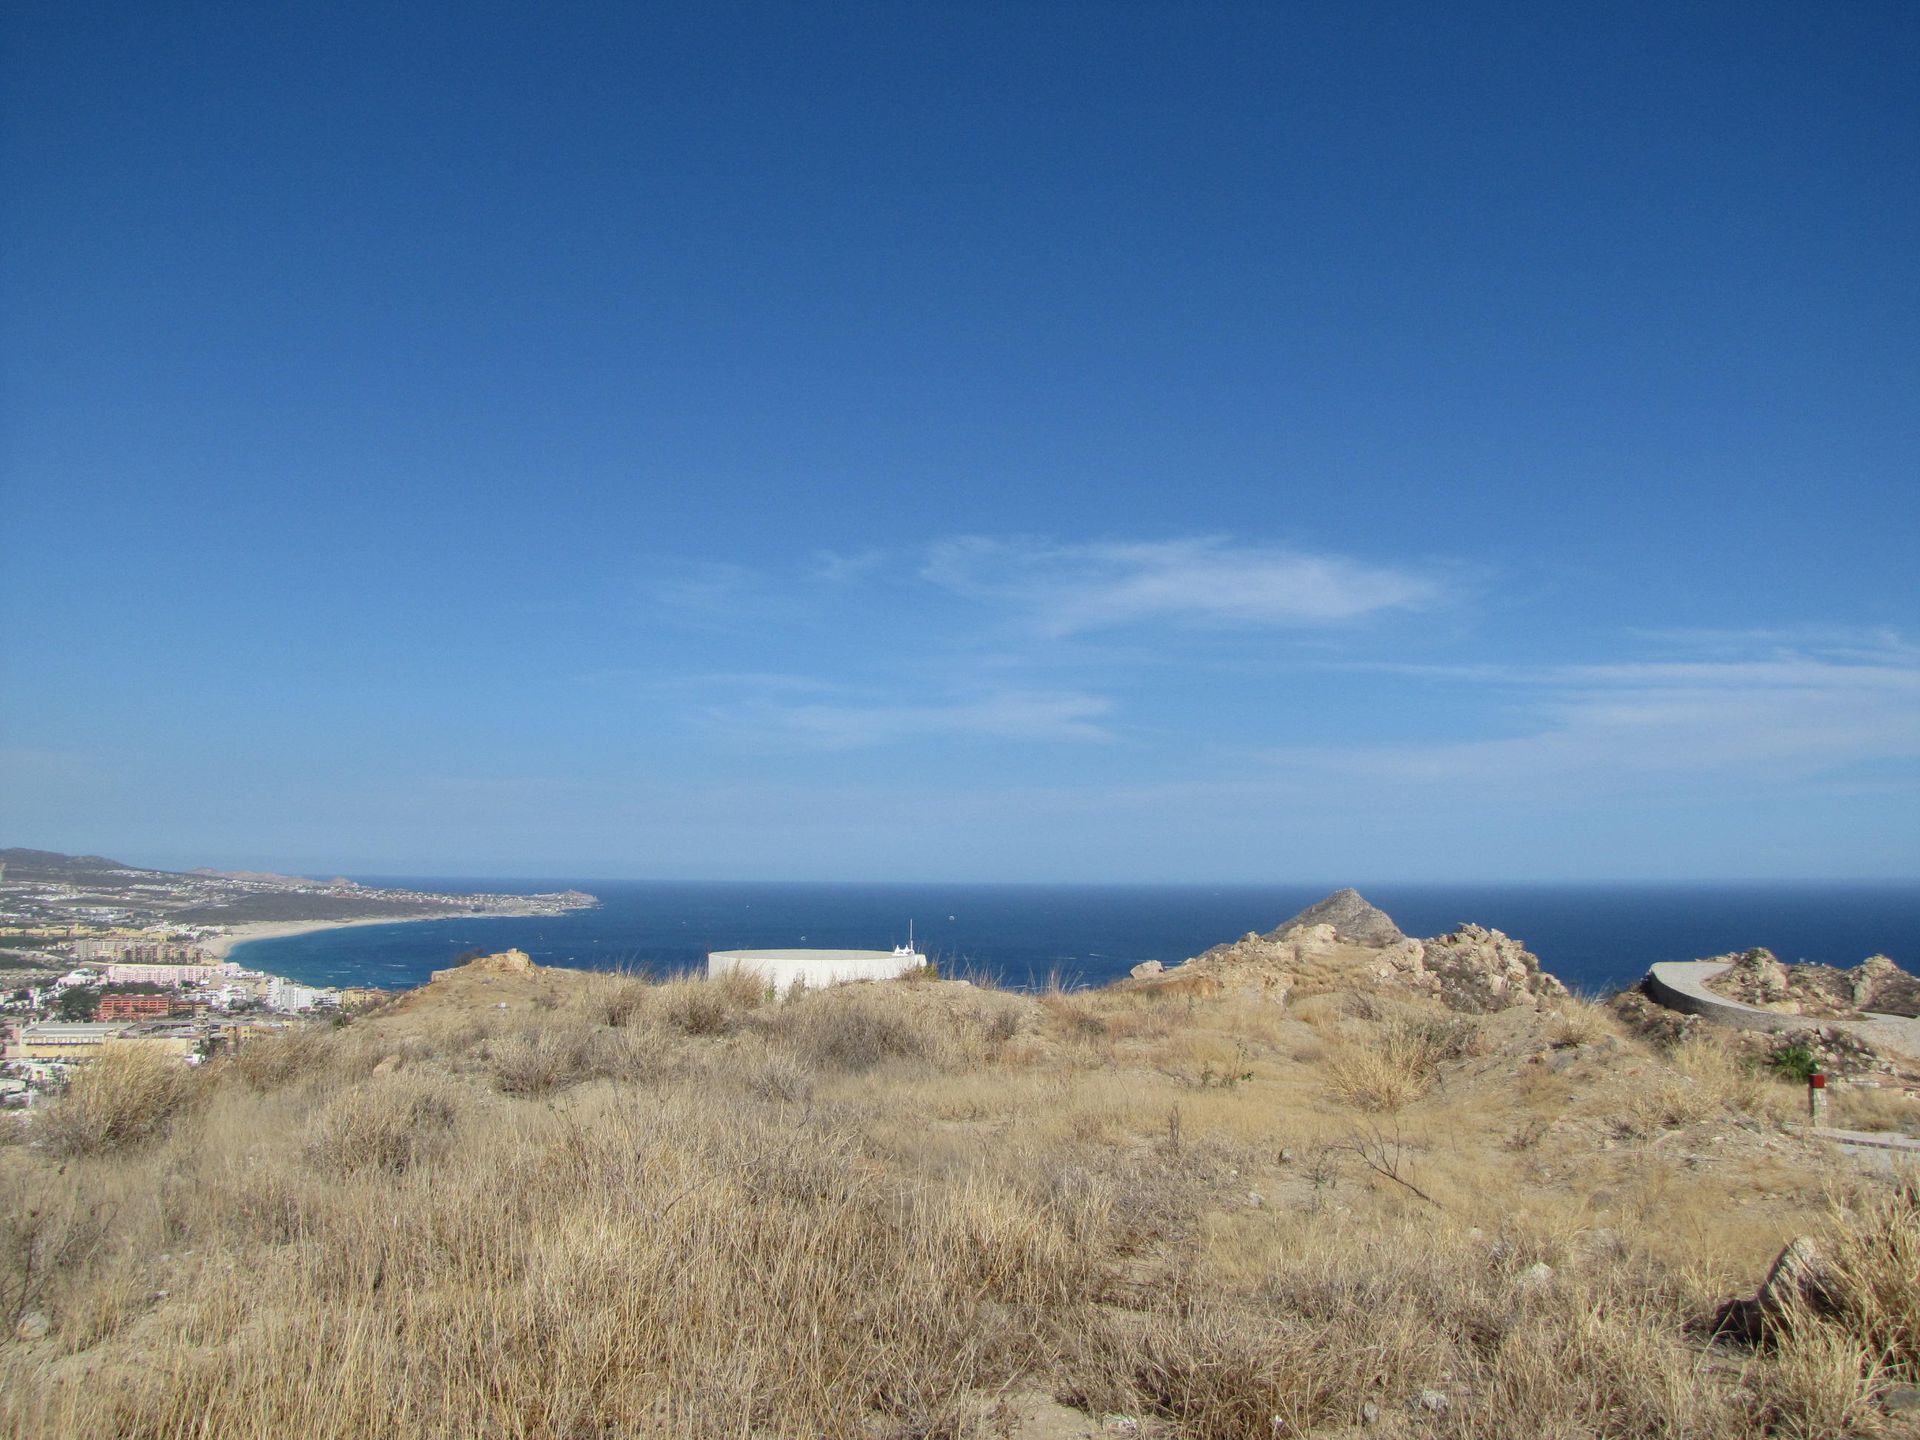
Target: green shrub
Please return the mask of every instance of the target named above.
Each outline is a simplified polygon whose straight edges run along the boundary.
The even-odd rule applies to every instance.
[[[1804,1085],[1819,1069],[1818,1059],[1808,1046],[1798,1044],[1789,1044],[1776,1049],[1768,1058],[1768,1064],[1780,1078]]]

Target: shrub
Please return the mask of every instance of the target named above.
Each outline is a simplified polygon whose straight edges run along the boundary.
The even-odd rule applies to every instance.
[[[785,1006],[771,1031],[818,1067],[861,1072],[888,1060],[927,1057],[930,1047],[927,1038],[906,1014],[860,988],[810,997]]]
[[[709,1036],[730,1033],[738,1025],[742,1012],[758,1007],[764,997],[762,982],[753,974],[735,971],[710,979],[683,976],[659,987],[660,1016],[668,1026],[690,1036]]]
[[[1890,1194],[1866,1203],[1856,1212],[1835,1217],[1832,1242],[1825,1246],[1831,1264],[1826,1283],[1835,1321],[1872,1359],[1910,1381],[1920,1380],[1920,1179],[1910,1175]]]
[[[73,1156],[97,1153],[143,1142],[164,1132],[175,1116],[200,1097],[199,1076],[178,1057],[135,1042],[108,1046],[76,1076],[67,1094],[39,1119],[41,1141],[55,1154]]]
[[[1390,1019],[1376,1032],[1363,1038],[1348,1037],[1326,1051],[1325,1070],[1329,1085],[1340,1099],[1365,1111],[1393,1111],[1424,1096],[1440,1081],[1440,1065],[1479,1053],[1484,1043],[1480,1028],[1469,1019],[1419,1015]]]
[[[459,1114],[458,1095],[449,1083],[436,1077],[397,1074],[376,1076],[340,1092],[325,1106],[309,1130],[307,1156],[320,1168],[348,1174],[366,1171],[398,1173],[445,1152]]]
[[[505,1094],[536,1098],[592,1078],[620,1070],[618,1048],[626,1036],[557,1022],[491,1039],[482,1048],[483,1063],[495,1086]]]
[[[1776,1049],[1768,1056],[1767,1063],[1782,1079],[1805,1085],[1819,1069],[1819,1062],[1812,1050],[1801,1044],[1787,1044]]]
[[[599,1021],[613,1028],[621,1028],[635,1023],[644,1017],[653,996],[654,987],[642,979],[634,976],[622,975],[605,980],[592,996]]]
[[[1611,1028],[1606,1007],[1583,1000],[1571,999],[1554,1013],[1548,1028],[1548,1040],[1553,1047],[1564,1049],[1595,1044],[1606,1036]]]
[[[252,1036],[237,1045],[227,1064],[252,1088],[262,1091],[277,1089],[302,1075],[325,1066],[331,1058],[332,1040],[328,1032],[318,1027],[303,1025],[276,1033]]]

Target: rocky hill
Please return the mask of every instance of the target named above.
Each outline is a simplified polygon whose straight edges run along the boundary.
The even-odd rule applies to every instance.
[[[86,883],[90,877],[108,874],[121,881],[139,872],[121,862],[97,855],[78,856],[23,847],[0,848],[0,863],[9,878],[22,881],[33,880],[69,883]]]
[[[1351,888],[1338,891],[1263,935],[1251,933],[1171,968],[1152,961],[1136,968],[1122,988],[1205,995],[1239,993],[1284,1002],[1290,995],[1352,989],[1377,990],[1439,1000],[1453,1010],[1481,1013],[1561,999],[1567,991],[1520,942],[1498,931],[1467,923],[1449,934],[1423,940],[1406,937],[1391,918]]]
[[[1731,999],[1777,1011],[1825,1019],[1859,1019],[1868,1014],[1920,1015],[1920,979],[1904,971],[1886,955],[1874,955],[1851,969],[1808,963],[1787,965],[1769,950],[1761,948],[1714,958],[1729,963],[1729,968],[1706,982],[1708,988]]]

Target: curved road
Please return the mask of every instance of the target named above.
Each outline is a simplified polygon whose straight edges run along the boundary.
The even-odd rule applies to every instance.
[[[1655,999],[1674,1008],[1735,1027],[1770,1031],[1814,1026],[1831,1027],[1855,1033],[1877,1047],[1920,1058],[1920,1019],[1871,1013],[1863,1020],[1830,1019],[1768,1010],[1724,997],[1708,989],[1704,982],[1729,968],[1731,962],[1661,962],[1652,966],[1649,974]],[[1660,995],[1661,989],[1671,993],[1671,997]]]

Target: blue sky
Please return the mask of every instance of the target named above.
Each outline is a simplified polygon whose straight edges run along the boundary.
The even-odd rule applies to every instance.
[[[1,23],[0,410],[0,843],[103,851],[142,863],[574,877],[1330,881],[1911,877],[1920,858],[1920,85],[1920,11],[1910,5],[88,5],[11,5]]]

